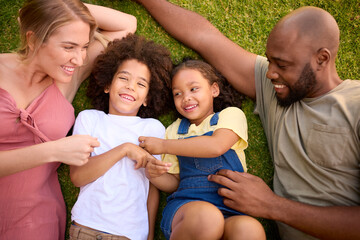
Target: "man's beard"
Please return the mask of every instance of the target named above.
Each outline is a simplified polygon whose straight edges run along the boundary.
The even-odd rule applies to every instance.
[[[276,95],[279,105],[283,107],[287,107],[294,103],[303,99],[312,91],[316,84],[317,83],[314,71],[312,69],[309,63],[307,63],[304,67],[301,74],[299,78],[295,84],[291,86],[288,85],[289,91],[288,95],[284,98],[280,98]]]

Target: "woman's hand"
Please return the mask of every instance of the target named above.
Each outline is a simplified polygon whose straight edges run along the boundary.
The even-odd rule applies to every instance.
[[[46,143],[50,145],[49,150],[50,150],[51,158],[54,162],[61,162],[68,165],[81,166],[87,163],[91,153],[94,151],[94,148],[100,146],[99,141],[95,138],[88,135],[75,135],[63,138],[58,140]]]

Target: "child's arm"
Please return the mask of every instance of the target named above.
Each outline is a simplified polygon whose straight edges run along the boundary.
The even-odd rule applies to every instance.
[[[139,140],[140,143],[139,146],[142,147],[152,154],[169,154],[185,156],[192,157],[201,157],[203,158],[216,157],[221,155],[228,151],[239,139],[238,135],[230,129],[220,128],[215,131],[212,136],[203,136],[195,137],[184,139],[164,139],[149,137],[140,137]]]
[[[156,219],[159,203],[159,192],[157,188],[152,184],[150,182],[148,198],[147,203],[148,214],[149,228],[148,240],[152,240],[154,239],[155,231],[155,227]]]
[[[162,191],[169,193],[175,192],[177,188],[179,183],[179,174],[171,174],[167,172],[169,170],[170,164],[153,158],[153,159],[149,160],[146,166],[146,175],[151,183],[155,186]]]
[[[79,187],[87,184],[94,181],[104,174],[118,161],[126,156],[135,161],[136,161],[135,169],[142,167],[145,167],[148,160],[153,158],[155,158],[146,151],[140,147],[134,144],[130,143],[124,143],[102,154],[92,157],[90,157],[88,163],[82,166],[70,166],[70,174],[71,180],[75,186]]]

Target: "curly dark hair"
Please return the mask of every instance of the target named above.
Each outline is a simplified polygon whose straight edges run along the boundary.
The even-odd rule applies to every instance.
[[[124,39],[117,39],[109,43],[105,51],[96,58],[87,90],[87,95],[91,100],[92,104],[95,109],[101,110],[107,113],[109,112],[109,94],[104,93],[104,89],[108,88],[111,84],[113,78],[121,64],[125,61],[134,59],[146,65],[151,73],[149,91],[147,97],[147,107],[141,106],[138,112],[137,116],[144,118],[151,117],[158,117],[168,112],[171,108],[170,81],[170,75],[173,64],[170,57],[170,53],[165,47],[143,37],[135,34],[128,34]]]
[[[202,60],[191,59],[187,57],[182,60],[182,62],[175,66],[172,72],[171,76],[172,80],[176,74],[180,71],[184,69],[191,69],[196,70],[200,72],[204,78],[208,80],[210,85],[216,82],[218,84],[220,92],[218,96],[214,100],[213,107],[214,105],[214,112],[218,112],[228,107],[233,106],[240,108],[243,101],[245,97],[233,88],[225,78],[225,77],[220,74],[216,69],[209,64]]]

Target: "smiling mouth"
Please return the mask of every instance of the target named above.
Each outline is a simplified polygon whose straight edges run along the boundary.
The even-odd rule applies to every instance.
[[[199,105],[195,104],[193,105],[187,106],[183,109],[186,111],[191,111],[197,107]]]
[[[75,69],[75,67],[66,66],[62,66],[62,68],[65,72],[66,74],[71,75],[74,73]]]
[[[123,99],[128,102],[134,102],[135,100],[136,99],[132,96],[127,94],[119,94],[119,96]]]

